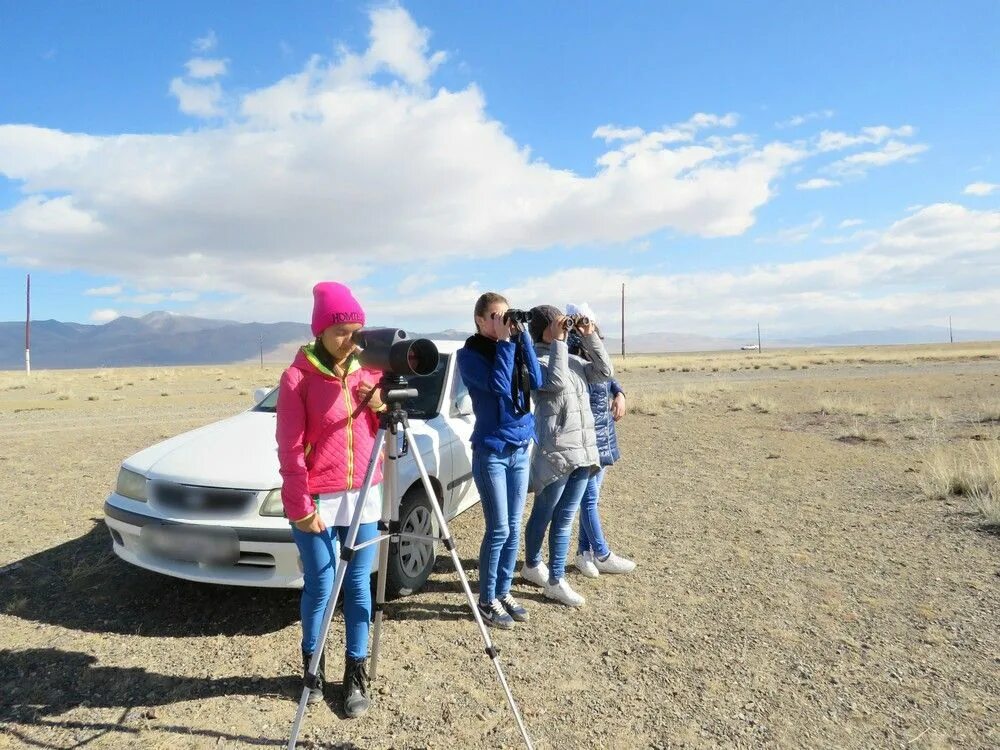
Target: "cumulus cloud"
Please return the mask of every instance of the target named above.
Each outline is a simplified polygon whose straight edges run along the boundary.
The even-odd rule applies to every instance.
[[[1000,185],[992,183],[982,182],[976,182],[968,185],[963,189],[963,194],[981,197],[988,196],[998,189],[1000,189]]]
[[[866,223],[861,219],[851,218],[853,219],[845,219],[838,224],[839,228],[848,228],[860,225]]]
[[[756,244],[793,244],[801,242],[807,239],[812,233],[823,225],[823,217],[818,217],[808,222],[790,227],[784,228],[773,234],[754,239]]]
[[[567,300],[588,301],[604,321],[619,320],[620,283],[626,283],[629,302],[629,325],[632,332],[681,331],[715,334],[747,330],[759,319],[773,334],[792,333],[806,328],[843,330],[938,323],[951,314],[960,315],[968,326],[996,327],[996,300],[1000,299],[1000,211],[976,211],[948,203],[928,206],[871,235],[861,249],[811,260],[750,266],[741,271],[664,274],[644,274],[610,267],[570,269],[559,275],[556,291],[551,277],[532,278],[503,291],[516,306],[548,302],[559,304]]]
[[[782,129],[786,128],[797,127],[811,121],[826,119],[833,117],[835,113],[832,109],[824,109],[826,110],[815,111],[793,116],[787,120],[776,122],[775,127]]]
[[[220,103],[222,98],[222,88],[218,82],[204,83],[191,82],[179,77],[171,80],[169,88],[170,93],[177,99],[180,111],[186,114],[203,118],[219,117],[224,113]]]
[[[85,290],[84,294],[88,296],[113,296],[121,294],[123,289],[122,285],[118,284],[114,285],[91,288]]]
[[[187,72],[187,76],[194,79],[209,79],[218,77],[226,74],[228,65],[228,61],[224,59],[216,59],[210,58],[196,57],[188,60],[185,64]]]
[[[908,144],[895,140],[890,140],[878,148],[853,154],[831,164],[827,168],[831,173],[839,175],[862,175],[874,167],[882,167],[903,160],[911,161],[913,157],[927,150],[927,146],[923,144]]]
[[[812,178],[810,179],[796,184],[796,188],[800,190],[815,190],[838,186],[840,183],[836,181],[825,178]]]
[[[659,129],[607,124],[592,133],[605,146],[591,173],[557,169],[507,134],[504,124],[489,115],[484,94],[475,84],[456,90],[431,85],[446,54],[432,49],[430,34],[399,7],[374,9],[367,49],[311,58],[300,71],[256,90],[228,93],[217,78],[180,78],[171,86],[184,112],[217,120],[177,134],[89,135],[26,125],[0,125],[0,173],[20,184],[24,199],[0,214],[0,252],[8,264],[75,270],[123,281],[151,305],[187,294],[189,312],[241,320],[309,319],[310,288],[318,276],[332,275],[355,286],[373,321],[408,319],[463,325],[481,288],[476,282],[437,287],[435,262],[576,247],[640,242],[656,231],[700,237],[733,237],[746,233],[775,194],[778,181],[815,155],[850,149],[879,150],[913,135],[913,128],[880,126],[788,142],[760,142],[752,133],[738,132],[738,115],[702,113]],[[894,242],[930,234],[915,224],[890,227],[870,249],[823,260],[752,268],[745,274],[646,275],[609,268],[567,270],[557,281],[562,298],[610,305],[622,280],[629,282],[636,329],[691,328],[718,332],[747,318],[831,321],[844,310],[877,309],[884,299],[901,294],[909,267],[942,275],[910,276],[911,285],[956,283],[974,289],[967,300],[991,290],[987,265],[996,266],[996,250],[967,251],[983,269],[968,273],[958,225],[986,241],[997,215],[931,205],[906,218],[941,230],[934,246],[887,252]],[[377,272],[386,261],[415,260],[413,273],[387,295]],[[540,278],[516,287],[518,304],[549,299],[554,279]],[[195,50],[203,56],[217,46],[213,39]],[[800,242],[789,228],[782,241]],[[597,312],[612,320],[613,308]]]
[[[342,280],[360,282],[383,261],[415,256],[428,263],[442,259],[634,240],[664,228],[702,237],[735,236],[747,231],[789,167],[808,157],[807,150],[781,141],[755,145],[753,135],[730,132],[739,124],[736,114],[701,113],[658,132],[622,127],[616,139],[591,175],[553,168],[508,135],[503,125],[487,113],[484,95],[474,84],[460,90],[430,89],[430,78],[445,56],[430,49],[430,36],[399,7],[373,10],[369,47],[361,53],[343,49],[333,60],[314,56],[300,72],[238,97],[223,91],[219,81],[175,80],[171,87],[183,110],[200,117],[220,117],[219,122],[176,134],[87,135],[30,126],[0,126],[0,173],[21,182],[27,198],[0,216],[0,247],[8,262],[112,275],[131,285],[232,294],[234,311],[289,310],[309,289],[319,270],[334,268]],[[223,112],[222,97],[234,103]]]
[[[90,315],[90,321],[98,323],[106,323],[120,317],[120,313],[114,309],[106,308],[93,310]]]
[[[209,30],[204,36],[196,38],[191,47],[198,53],[206,53],[216,48],[218,41],[217,35],[213,30]]]

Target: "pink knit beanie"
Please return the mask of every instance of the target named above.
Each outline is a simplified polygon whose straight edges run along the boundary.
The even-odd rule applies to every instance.
[[[314,335],[319,337],[326,328],[332,325],[350,323],[365,324],[365,315],[361,305],[345,285],[335,282],[318,282],[313,289],[314,302],[311,327]]]

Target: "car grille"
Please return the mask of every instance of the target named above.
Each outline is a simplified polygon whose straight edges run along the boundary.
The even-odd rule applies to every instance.
[[[246,511],[256,501],[256,493],[251,491],[193,486],[161,482],[157,482],[152,484],[152,494],[155,501],[162,509],[174,511],[190,511],[209,514],[229,515]]]

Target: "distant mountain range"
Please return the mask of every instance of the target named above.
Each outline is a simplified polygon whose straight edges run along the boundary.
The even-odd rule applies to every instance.
[[[309,326],[302,323],[283,322],[263,324],[198,318],[165,312],[154,312],[138,318],[123,317],[98,325],[59,322],[54,320],[32,321],[32,367],[37,369],[224,364],[255,361],[263,348],[265,362],[289,362],[297,347],[312,338]],[[888,329],[777,340],[764,339],[764,348],[898,344],[948,342],[948,328],[921,327],[909,329]],[[664,332],[630,336],[627,340],[629,353],[644,353],[738,349],[743,344],[756,343],[756,333],[744,337],[716,338],[678,333]],[[0,369],[21,369],[24,361],[24,322],[0,322]],[[999,331],[955,330],[955,341],[1000,340]],[[415,334],[437,339],[464,340],[470,333],[454,330]],[[620,340],[609,336],[605,341],[610,353],[620,353]]]

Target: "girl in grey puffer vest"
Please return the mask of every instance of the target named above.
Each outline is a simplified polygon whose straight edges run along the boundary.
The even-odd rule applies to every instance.
[[[601,468],[599,472],[591,476],[581,502],[578,547],[575,565],[582,574],[588,577],[597,577],[602,573],[618,574],[631,572],[636,566],[634,562],[612,552],[605,538],[598,510],[598,506],[606,469],[620,459],[615,421],[624,413],[624,391],[614,378],[607,381],[589,384],[590,402],[595,422],[595,429],[600,457]],[[568,339],[569,351],[586,359],[587,355],[576,333],[571,333]]]
[[[591,361],[569,354],[565,332],[559,329],[557,321],[563,320],[561,311],[549,305],[532,308],[531,331],[543,376],[542,386],[531,393],[535,404],[536,445],[531,468],[530,488],[535,494],[532,510],[525,529],[525,564],[521,574],[527,580],[543,587],[546,596],[571,606],[581,606],[586,600],[570,588],[564,577],[571,527],[590,477],[598,472],[601,464],[587,384],[605,381],[613,376],[613,368],[603,344],[591,326],[579,330],[582,346]],[[542,562],[541,548],[549,522],[549,566]]]

